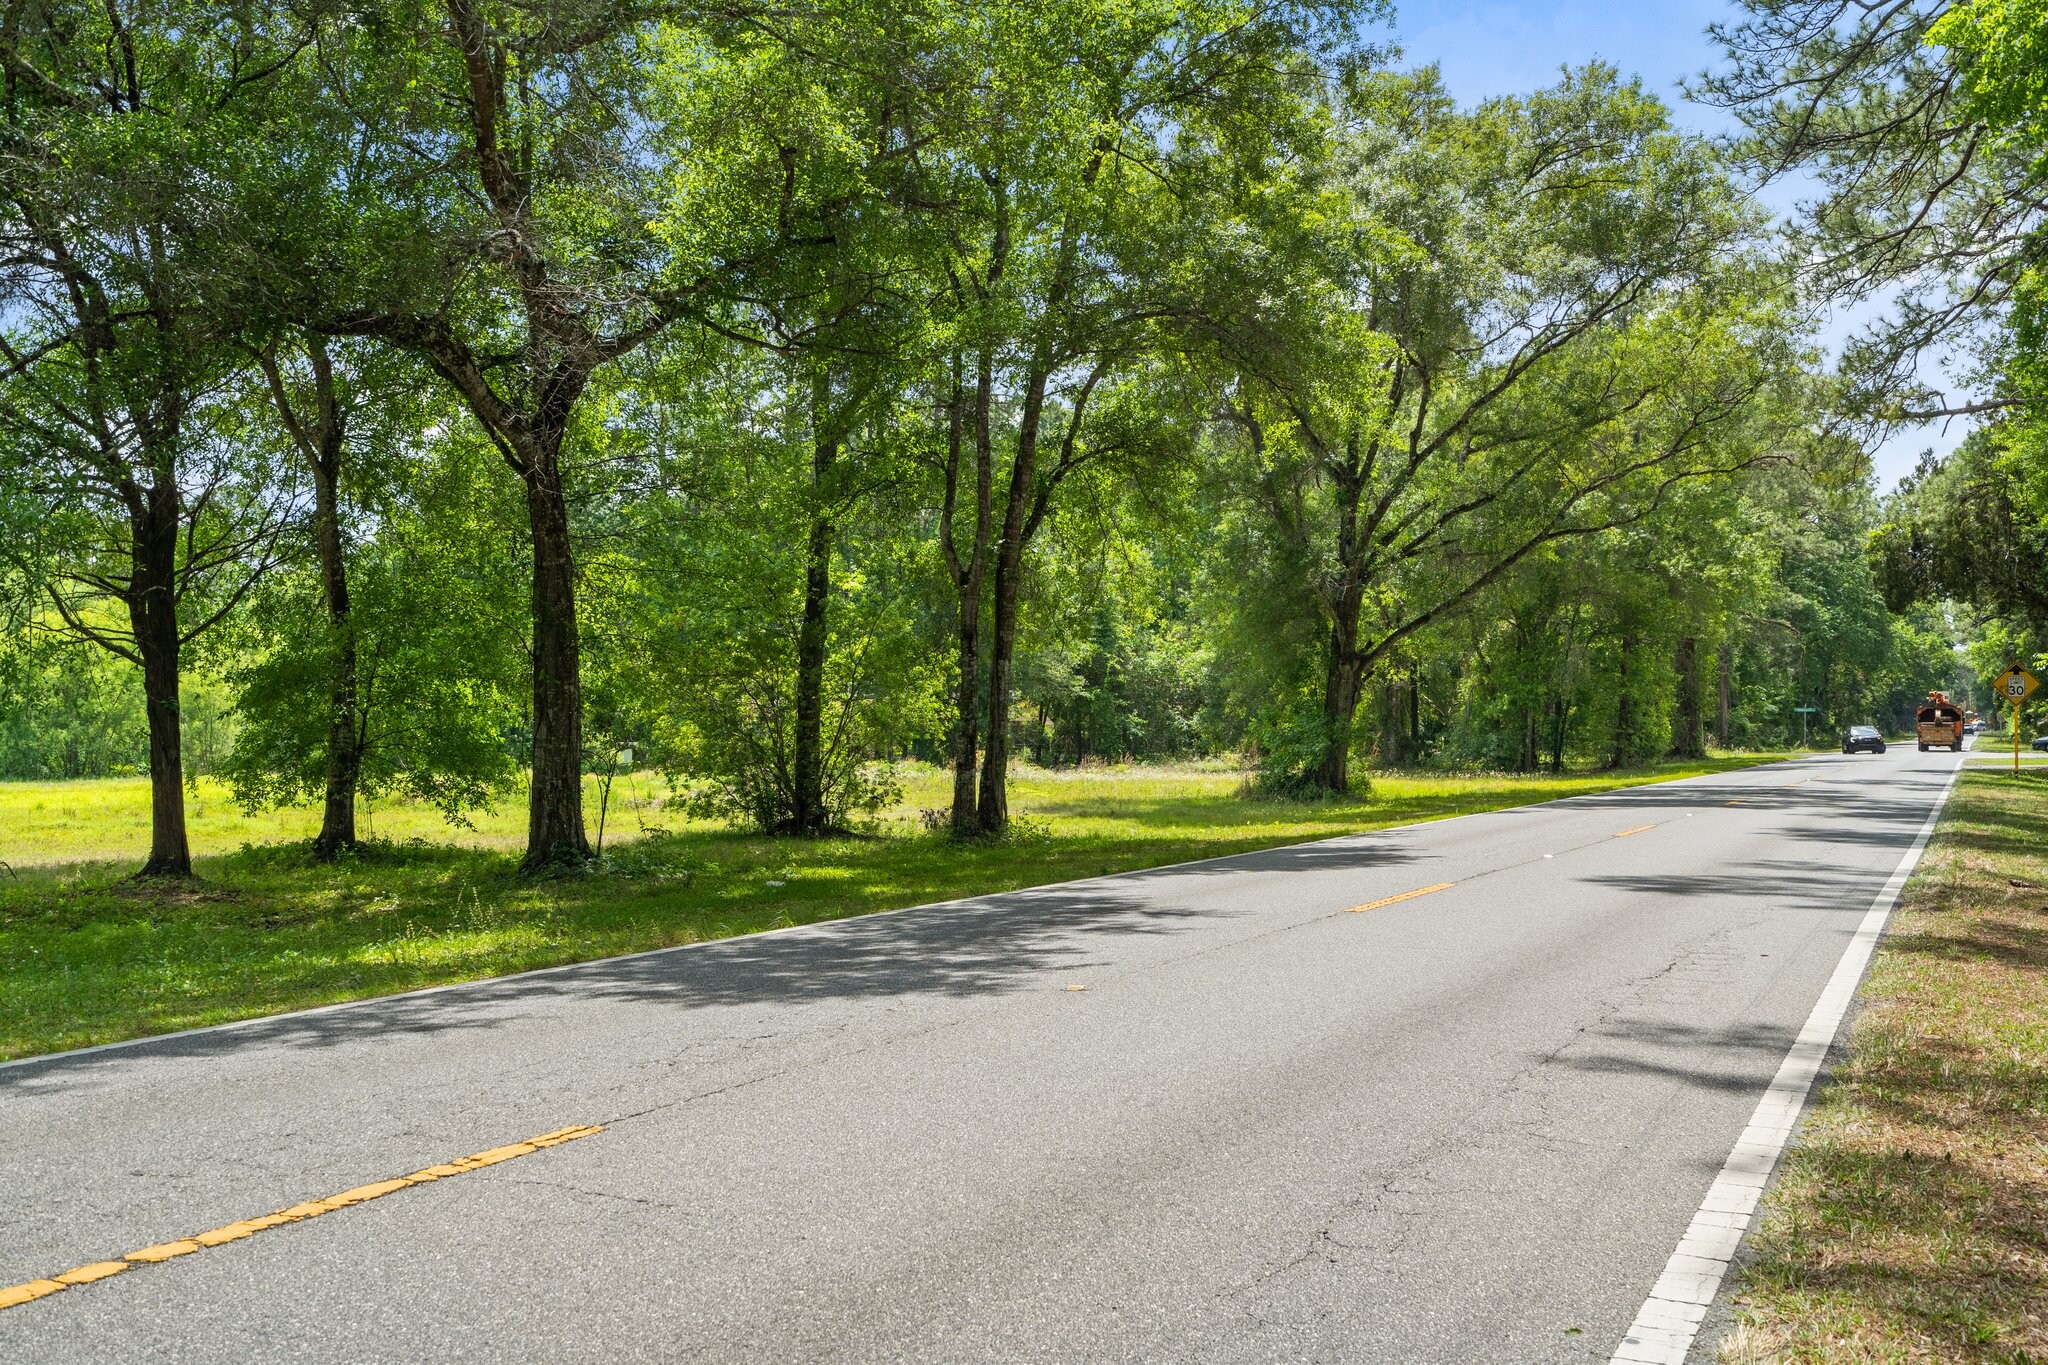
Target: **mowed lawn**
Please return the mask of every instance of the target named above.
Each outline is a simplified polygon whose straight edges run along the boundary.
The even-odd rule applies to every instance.
[[[1629,772],[1551,776],[1375,774],[1366,797],[1310,803],[1245,796],[1241,774],[1215,766],[1016,772],[1010,795],[1016,830],[1005,839],[961,841],[929,831],[920,813],[946,805],[951,779],[931,768],[909,772],[903,800],[857,838],[781,841],[686,819],[663,807],[660,779],[636,775],[613,788],[603,862],[588,873],[528,880],[517,873],[525,810],[517,797],[457,828],[428,808],[371,806],[359,831],[375,839],[362,855],[323,867],[307,856],[318,812],[303,808],[247,815],[205,780],[187,794],[198,881],[173,888],[127,880],[148,846],[145,782],[0,783],[0,979],[0,1058],[15,1057],[550,965],[1253,849],[1742,767],[1783,755],[1737,755]],[[592,783],[587,811],[594,837],[599,799]]]

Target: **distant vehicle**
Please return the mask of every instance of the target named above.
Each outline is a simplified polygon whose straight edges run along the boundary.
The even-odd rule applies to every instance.
[[[1916,738],[1919,750],[1923,752],[1932,747],[1941,747],[1960,752],[1964,731],[1964,713],[1940,691],[1931,691],[1916,713]]]
[[[1973,735],[1981,733],[1984,727],[1982,721],[1973,719],[1965,722],[1964,731],[1965,735]]]
[[[2048,735],[2043,735],[2035,738],[2032,742],[2032,749],[2039,751],[2048,751]]]
[[[1842,749],[1843,754],[1851,754],[1861,751],[1876,753],[1884,753],[1886,749],[1885,741],[1880,733],[1872,726],[1852,726],[1847,730]]]

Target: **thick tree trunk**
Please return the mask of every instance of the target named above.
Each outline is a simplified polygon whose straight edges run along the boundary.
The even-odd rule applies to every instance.
[[[1675,757],[1695,759],[1705,757],[1703,679],[1696,636],[1684,636],[1678,643],[1674,660],[1677,688],[1670,753]]]
[[[803,612],[798,636],[795,725],[792,780],[794,801],[790,832],[811,837],[825,832],[827,822],[824,793],[822,693],[827,650],[830,567],[834,527],[821,508],[813,512],[808,538]],[[820,496],[838,453],[837,442],[820,433],[814,442],[812,491]]]
[[[582,817],[580,657],[573,563],[567,508],[554,449],[550,446],[529,463],[525,478],[533,551],[532,621],[534,730],[528,844],[523,867],[528,871],[584,863],[592,857]]]
[[[184,809],[180,696],[180,631],[176,602],[177,550],[181,518],[176,488],[160,486],[148,497],[134,534],[128,604],[133,639],[143,668],[151,785],[151,850],[140,875],[147,877],[190,877],[192,870]]]
[[[339,522],[338,485],[340,433],[338,427],[323,433],[321,458],[315,461],[316,522],[315,537],[330,632],[334,651],[322,826],[314,842],[315,857],[331,861],[339,852],[356,847],[355,798],[360,773],[362,736],[357,711],[357,657]]]
[[[1354,632],[1341,618],[1331,628],[1324,697],[1324,754],[1312,777],[1316,786],[1333,794],[1346,794],[1350,791],[1349,764],[1352,732],[1362,684],[1363,665],[1357,656]]]
[[[1337,590],[1323,601],[1331,624],[1324,695],[1324,753],[1312,777],[1316,787],[1340,796],[1350,791],[1349,758],[1354,720],[1362,689],[1365,663],[1356,647],[1363,596],[1361,561],[1365,551],[1358,529],[1358,508],[1363,486],[1358,467],[1356,438],[1348,442],[1346,462],[1332,470],[1338,494],[1337,558],[1344,576]]]

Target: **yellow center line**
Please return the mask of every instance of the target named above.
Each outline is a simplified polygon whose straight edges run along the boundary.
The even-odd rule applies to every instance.
[[[1409,891],[1349,908],[1348,913],[1360,913],[1452,888],[1456,883],[1445,882]]]
[[[130,1252],[118,1259],[85,1265],[45,1278],[0,1288],[0,1311],[106,1278],[143,1265],[155,1264],[357,1204],[411,1187],[475,1170],[603,1131],[602,1125],[575,1125],[527,1140],[492,1149],[418,1171],[410,1175],[365,1185],[322,1199],[301,1203],[271,1214]]]
[[[1657,826],[1653,823],[1643,825],[1619,832],[1612,837],[1618,838],[1627,837],[1653,829]]]
[[[1741,804],[1745,802],[1747,798],[1735,798],[1723,804],[1730,805]]]

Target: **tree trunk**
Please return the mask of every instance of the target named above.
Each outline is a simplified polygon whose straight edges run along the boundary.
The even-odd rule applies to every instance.
[[[1673,721],[1673,735],[1670,752],[1673,757],[1696,759],[1705,757],[1703,682],[1696,637],[1688,635],[1679,639],[1673,666],[1677,677],[1677,695]]]
[[[1730,646],[1724,643],[1717,652],[1718,672],[1718,709],[1717,742],[1720,747],[1727,748],[1730,741],[1730,693],[1731,653]]]
[[[1354,720],[1362,689],[1364,662],[1356,645],[1363,598],[1360,564],[1365,551],[1358,530],[1358,506],[1363,487],[1355,437],[1347,442],[1347,460],[1332,470],[1338,498],[1336,554],[1344,574],[1335,592],[1323,600],[1331,626],[1324,696],[1324,753],[1312,778],[1315,785],[1334,795],[1350,793],[1348,764]]]
[[[793,775],[794,808],[789,832],[813,837],[826,831],[822,742],[822,691],[827,649],[830,566],[834,529],[821,505],[813,512],[808,538],[803,612],[798,639]],[[814,496],[820,499],[838,453],[837,441],[820,431],[814,442],[812,485]],[[813,420],[822,423],[826,416],[822,399],[817,404]]]
[[[1630,666],[1637,643],[1635,636],[1629,635],[1621,639],[1618,660],[1618,672],[1619,691],[1609,768],[1618,769],[1624,766],[1633,746],[1636,719],[1634,699],[1630,690]]]
[[[981,832],[1001,834],[1008,826],[1006,769],[1008,765],[1010,697],[1018,605],[1018,575],[1022,557],[1006,542],[998,550],[994,586],[994,618],[991,642],[987,705],[988,723],[983,749],[977,816]]]
[[[1361,690],[1363,666],[1355,647],[1355,630],[1340,615],[1331,629],[1324,698],[1324,754],[1313,776],[1315,786],[1338,796],[1350,791],[1349,758],[1354,720]]]
[[[584,864],[591,857],[582,817],[580,658],[573,561],[566,502],[560,480],[556,448],[552,442],[530,460],[525,477],[533,550],[533,750],[528,843],[523,868],[531,873],[552,866]]]
[[[1406,739],[1407,727],[1404,711],[1405,694],[1399,683],[1390,678],[1382,681],[1379,688],[1380,699],[1381,731],[1379,747],[1382,760],[1387,766],[1400,767],[1406,762]]]
[[[313,845],[316,859],[329,861],[342,851],[356,847],[355,800],[361,765],[362,736],[357,713],[357,657],[339,522],[338,479],[342,436],[338,423],[322,423],[320,456],[314,462],[316,506],[315,538],[334,653],[322,825]]]
[[[958,617],[956,663],[958,671],[952,751],[954,778],[951,826],[955,835],[970,835],[979,831],[976,797],[977,766],[980,746],[979,728],[980,694],[980,593],[977,581],[970,596],[967,586],[960,589]]]
[[[951,833],[965,838],[980,831],[975,788],[979,750],[981,619],[992,516],[993,447],[992,443],[993,359],[986,349],[978,356],[971,431],[975,469],[973,540],[966,560],[960,559],[951,537],[964,442],[961,383],[956,363],[949,410],[949,443],[942,539],[957,598],[957,680],[952,748],[954,784],[951,818]]]
[[[1007,830],[1007,767],[1009,748],[1009,719],[1022,569],[1031,505],[1037,491],[1037,446],[1050,367],[1036,362],[1024,393],[1008,488],[1002,533],[996,546],[987,716],[977,814],[981,832],[999,834]]]
[[[192,870],[184,809],[180,696],[180,634],[175,591],[181,507],[175,485],[165,482],[149,494],[134,529],[133,570],[127,599],[132,633],[143,670],[151,784],[151,850],[140,875],[147,877],[190,877]]]
[[[329,726],[325,754],[325,783],[322,824],[312,849],[317,860],[331,862],[340,851],[356,846],[355,799],[362,761],[364,731],[358,709],[357,658],[340,525],[339,484],[346,439],[346,418],[338,400],[328,339],[318,333],[308,333],[303,341],[313,380],[311,413],[295,403],[273,350],[260,353],[258,362],[269,383],[272,402],[311,472],[315,495],[313,541],[321,577],[331,651],[329,685]]]
[[[1558,697],[1552,704],[1554,708],[1554,726],[1551,741],[1550,765],[1553,773],[1563,773],[1563,757],[1566,745],[1571,704],[1568,698]]]

